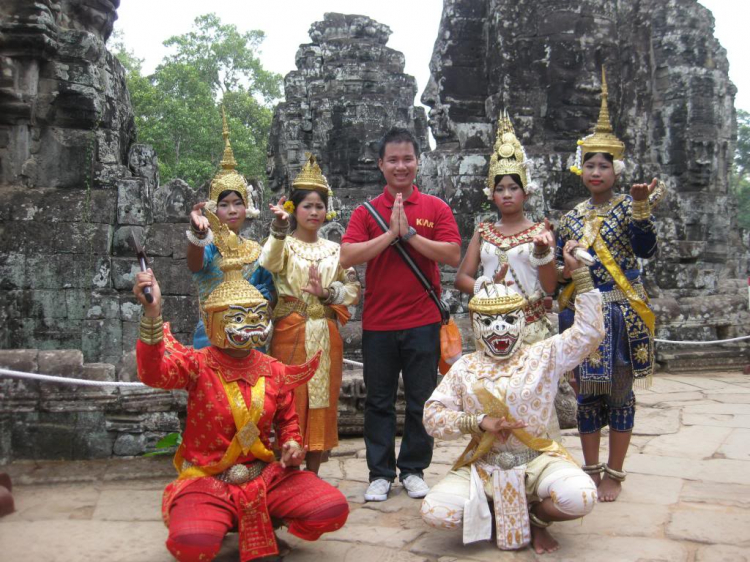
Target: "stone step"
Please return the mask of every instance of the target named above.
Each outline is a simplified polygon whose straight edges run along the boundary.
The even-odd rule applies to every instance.
[[[706,372],[720,370],[743,370],[750,362],[750,351],[744,348],[732,348],[713,346],[697,346],[690,348],[663,351],[657,350],[656,357],[659,370],[671,373],[688,372]]]

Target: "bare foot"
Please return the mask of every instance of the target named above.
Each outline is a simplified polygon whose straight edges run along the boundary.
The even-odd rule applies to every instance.
[[[620,493],[622,488],[621,482],[609,477],[604,477],[598,485],[598,497],[599,501],[608,502],[612,502],[616,500]]]
[[[554,539],[546,528],[537,527],[531,524],[531,541],[532,547],[537,554],[551,553],[559,549],[559,543]]]

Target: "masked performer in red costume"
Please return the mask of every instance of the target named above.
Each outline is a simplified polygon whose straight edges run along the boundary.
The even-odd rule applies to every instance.
[[[320,354],[301,365],[287,366],[253,349],[266,345],[272,330],[267,300],[242,277],[243,247],[234,233],[208,210],[214,240],[223,258],[221,266],[225,279],[202,304],[202,317],[212,346],[199,350],[181,346],[170,334],[168,324],[162,324],[160,289],[151,271],[137,275],[134,292],[144,309],[137,346],[138,377],[149,386],[166,389],[184,389],[188,391],[187,421],[182,444],[174,458],[179,477],[165,488],[163,502],[163,518],[170,531],[166,547],[180,562],[211,561],[219,551],[226,532],[239,530],[241,562],[279,553],[270,520],[282,520],[292,534],[306,540],[316,540],[324,533],[339,529],[349,516],[345,496],[311,472],[298,470],[305,454],[294,404],[293,388],[308,381],[317,370]],[[281,450],[281,461],[276,463],[269,439],[273,427]],[[150,286],[154,303],[147,303],[142,290]]]

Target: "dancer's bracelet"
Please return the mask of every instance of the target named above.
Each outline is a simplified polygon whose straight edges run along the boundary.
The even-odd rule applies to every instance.
[[[648,199],[643,200],[633,200],[632,205],[632,219],[637,221],[641,221],[648,220],[651,216],[651,205]]]
[[[189,242],[193,245],[199,247],[204,248],[211,244],[214,238],[211,229],[206,230],[204,236],[199,236],[194,233],[191,228],[191,230],[186,231],[186,236]]]
[[[576,292],[580,294],[593,290],[595,287],[588,267],[584,266],[574,270],[572,273],[572,279],[575,284]]]
[[[139,331],[139,338],[144,344],[153,345],[160,343],[163,339],[163,320],[161,315],[153,318],[145,316],[141,317]]]

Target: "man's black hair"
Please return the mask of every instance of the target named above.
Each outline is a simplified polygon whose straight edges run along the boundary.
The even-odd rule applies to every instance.
[[[408,142],[412,143],[416,157],[419,157],[419,145],[413,134],[405,128],[394,127],[385,134],[381,140],[379,146],[379,158],[382,159],[385,154],[385,148],[387,144],[396,143]]]

